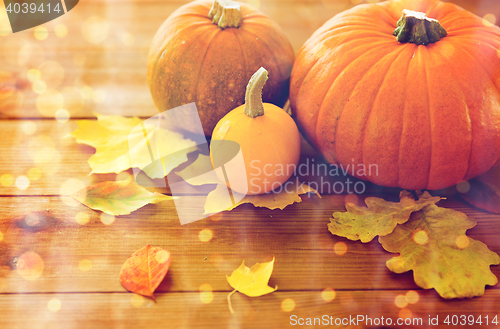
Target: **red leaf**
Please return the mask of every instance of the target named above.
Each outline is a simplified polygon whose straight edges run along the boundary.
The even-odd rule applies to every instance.
[[[149,245],[135,252],[123,265],[120,274],[120,281],[123,287],[132,292],[145,296],[150,297],[154,300],[154,292],[164,278],[169,268],[171,261],[170,253],[167,251],[159,247],[152,247]]]

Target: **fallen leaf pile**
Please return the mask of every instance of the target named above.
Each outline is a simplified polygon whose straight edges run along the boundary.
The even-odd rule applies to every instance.
[[[159,285],[163,280],[169,269],[171,261],[170,253],[167,251],[159,247],[153,247],[147,244],[147,246],[135,252],[123,265],[120,272],[120,281],[124,288],[132,292],[154,299],[154,292]]]
[[[272,261],[264,263],[257,263],[250,268],[246,267],[243,260],[242,264],[237,269],[232,272],[231,276],[226,276],[229,284],[234,289],[228,296],[228,305],[231,313],[234,313],[231,303],[230,296],[238,291],[250,297],[256,297],[271,293],[277,290],[278,287],[273,288],[268,285],[268,283],[272,273],[274,265],[274,257]]]
[[[388,202],[379,198],[366,198],[367,207],[360,207],[353,204],[346,205],[347,213],[335,212],[328,229],[333,234],[364,242],[368,242],[378,235],[383,248],[392,253],[399,253],[400,255],[389,260],[386,264],[390,271],[401,273],[412,270],[416,284],[424,289],[434,288],[441,297],[448,299],[480,296],[484,294],[485,285],[495,285],[498,281],[496,277],[490,270],[490,265],[500,265],[500,256],[489,250],[485,244],[466,236],[466,231],[475,226],[476,222],[459,211],[439,207],[435,205],[441,198],[431,196],[428,192],[423,193],[417,201],[413,200],[408,192],[403,191],[399,203]]]

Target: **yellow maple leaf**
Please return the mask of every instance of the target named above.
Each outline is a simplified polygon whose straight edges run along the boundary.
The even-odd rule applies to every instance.
[[[234,313],[230,299],[231,295],[238,291],[250,297],[256,297],[271,293],[277,290],[278,287],[273,288],[268,285],[268,283],[272,273],[274,265],[274,256],[272,261],[264,263],[257,263],[250,268],[244,265],[244,260],[238,268],[232,272],[231,276],[226,276],[228,282],[234,290],[227,296],[230,312]]]
[[[451,209],[441,208],[435,205],[428,205],[420,211],[413,213],[410,218],[405,224],[397,225],[392,233],[378,239],[386,251],[401,254],[387,261],[386,266],[395,273],[402,273],[412,270],[416,284],[425,289],[434,288],[441,297],[448,299],[480,296],[484,294],[485,285],[496,285],[498,281],[497,277],[490,271],[490,265],[500,265],[500,257],[489,249],[485,244],[466,236],[466,231],[476,225],[476,221],[468,218],[464,213]],[[426,192],[420,199],[429,199],[430,195]]]
[[[397,224],[402,224],[408,221],[412,212],[418,211],[427,206],[436,203],[443,198],[437,197],[420,198],[417,202],[408,191],[403,191],[400,196],[400,201],[396,203],[387,201],[383,199],[375,197],[369,197],[365,199],[366,207],[361,207],[354,204],[346,203],[346,212],[335,212],[328,227],[330,232],[335,235],[345,237],[351,240],[359,240],[364,243],[369,242],[376,236],[383,236],[389,234],[393,231]]]
[[[90,145],[96,149],[96,153],[90,157],[88,161],[93,173],[118,173],[133,167],[142,169],[150,178],[163,178],[174,168],[187,161],[187,154],[193,150],[196,145],[194,141],[184,138],[182,134],[161,128],[155,125],[145,123],[137,117],[127,118],[117,115],[107,115],[97,114],[97,120],[77,120],[79,128],[71,133],[78,143]]]

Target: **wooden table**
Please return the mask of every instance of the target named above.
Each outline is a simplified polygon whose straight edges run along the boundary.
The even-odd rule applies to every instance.
[[[342,318],[361,316],[396,319],[400,315],[423,319],[426,324],[429,317],[452,315],[494,316],[500,314],[500,291],[498,287],[489,287],[483,297],[466,300],[444,301],[433,291],[423,291],[414,284],[411,273],[397,275],[386,269],[385,262],[393,256],[384,251],[376,241],[366,244],[352,242],[328,233],[327,225],[333,212],[344,210],[345,195],[304,196],[302,203],[289,206],[284,211],[261,209],[246,205],[188,225],[180,225],[172,201],[147,206],[130,215],[117,217],[110,226],[100,222],[100,214],[64,195],[99,181],[115,180],[117,175],[91,175],[87,160],[94,150],[63,137],[76,128],[76,119],[93,117],[92,112],[148,117],[157,113],[149,94],[146,78],[146,63],[149,44],[161,21],[186,1],[140,0],[100,1],[84,0],[68,14],[43,26],[48,30],[29,30],[12,35],[7,29],[4,16],[0,16],[0,70],[15,74],[18,78],[22,101],[8,116],[0,120],[0,228],[0,328],[273,328],[290,327],[295,319],[328,316]],[[324,22],[338,12],[353,5],[348,0],[262,0],[259,7],[282,26],[297,51],[306,39]],[[156,303],[127,292],[120,284],[118,277],[122,264],[136,250],[148,244],[163,247],[171,252],[173,261],[169,272],[156,293]],[[250,298],[238,293],[231,296],[235,314],[229,312],[226,298],[231,289],[225,278],[244,260],[247,265],[270,260],[276,258],[270,284],[279,286],[277,292],[257,298]],[[469,231],[470,236],[487,244],[491,250],[500,253],[500,216],[476,209],[463,201],[451,189],[442,193],[450,196],[439,205],[461,210],[478,221],[477,226]],[[43,270],[38,278],[24,276],[16,269],[19,257],[28,252],[36,253],[43,261]],[[500,19],[500,7],[495,0],[455,1],[481,16],[491,12]],[[411,290],[418,292],[419,301],[400,309],[395,302],[396,296],[405,294]],[[33,89],[26,77],[36,78],[36,68],[44,74],[47,67],[55,74],[45,76],[45,92],[39,95],[44,86],[39,84]],[[398,191],[371,187],[369,194],[392,198],[397,197]],[[199,234],[204,228],[213,231],[213,238],[207,242],[200,241]],[[348,247],[345,254],[334,252],[336,242],[343,242]],[[335,290],[335,298],[331,300],[332,294],[321,294],[327,288]],[[351,322],[339,327],[364,328]],[[203,196],[190,196],[194,202],[203,202]],[[202,286],[213,293],[199,294]],[[499,277],[500,266],[491,269]],[[36,214],[40,221],[34,221],[30,214]],[[66,113],[70,115],[69,121],[63,120]],[[56,112],[63,107],[67,112]]]

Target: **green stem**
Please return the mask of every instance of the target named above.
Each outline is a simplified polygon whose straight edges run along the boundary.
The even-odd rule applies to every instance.
[[[245,100],[245,105],[244,110],[246,115],[252,118],[264,115],[264,108],[262,100],[262,90],[265,84],[268,79],[268,71],[262,67],[255,73],[254,73],[249,82],[246,89]]]
[[[427,17],[425,13],[408,10],[403,10],[403,14],[397,23],[397,27],[393,33],[397,38],[400,43],[413,43],[417,45],[427,45],[438,41],[447,35],[446,30],[441,25],[438,20]]]
[[[223,29],[228,28],[237,28],[241,26],[242,17],[239,3],[231,0],[215,0],[209,13],[208,16],[212,21],[213,23],[218,25],[218,27]]]

